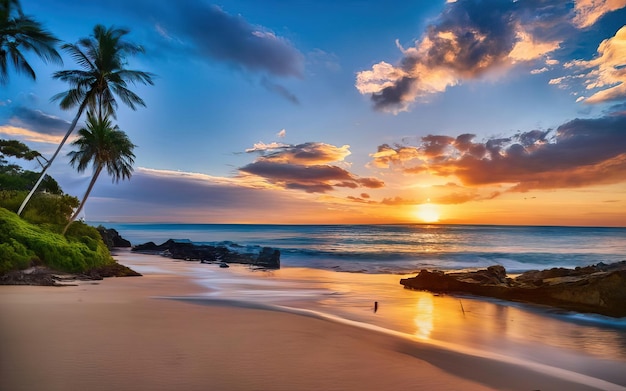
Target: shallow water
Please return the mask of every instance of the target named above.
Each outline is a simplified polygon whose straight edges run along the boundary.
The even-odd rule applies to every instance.
[[[279,306],[285,309],[303,309],[400,333],[411,338],[460,350],[469,349],[497,354],[543,364],[584,374],[605,374],[604,380],[626,386],[626,375],[621,375],[626,367],[626,318],[616,319],[590,315],[577,315],[542,307],[467,297],[441,296],[405,289],[398,283],[402,276],[387,274],[370,274],[337,272],[319,269],[288,267],[273,271],[253,270],[245,266],[233,265],[226,270],[214,265],[172,260],[168,258],[130,253],[122,253],[122,262],[142,273],[174,273],[190,277],[199,285],[199,293],[193,297],[199,300],[225,300],[268,306]],[[374,312],[374,301],[378,301],[378,310]]]

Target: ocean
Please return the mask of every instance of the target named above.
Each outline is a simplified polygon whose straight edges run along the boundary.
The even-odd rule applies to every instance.
[[[234,243],[245,246],[266,246],[281,250],[281,263],[283,267],[301,267],[352,272],[399,274],[411,273],[424,269],[458,270],[484,268],[495,264],[504,266],[511,275],[535,269],[584,266],[600,262],[609,263],[626,260],[626,228],[511,226],[429,225],[261,225],[94,223],[115,229],[134,245],[152,241],[159,244],[169,239],[188,240],[196,243],[213,244]]]
[[[200,303],[224,303],[316,315],[342,322],[350,322],[461,350],[468,348],[478,352],[492,352],[588,375],[605,372],[621,375],[626,363],[626,318],[617,319],[597,315],[573,313],[553,308],[467,296],[440,295],[403,289],[398,281],[424,268],[446,270],[471,270],[498,264],[504,266],[510,275],[534,269],[583,266],[601,262],[608,263],[626,260],[626,228],[427,225],[262,225],[90,223],[115,229],[134,245],[152,241],[159,244],[169,239],[188,240],[197,243],[272,247],[281,250],[281,269],[268,271],[236,264],[224,270],[215,265],[173,260],[169,258],[123,252],[130,266],[141,273],[173,273],[183,275],[194,281],[200,290],[192,299]],[[606,379],[626,387],[626,377]]]

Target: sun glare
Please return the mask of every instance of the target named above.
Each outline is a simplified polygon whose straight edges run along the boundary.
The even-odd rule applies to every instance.
[[[426,223],[431,223],[439,221],[440,216],[440,212],[438,206],[430,203],[426,203],[418,206],[416,212],[416,217]]]

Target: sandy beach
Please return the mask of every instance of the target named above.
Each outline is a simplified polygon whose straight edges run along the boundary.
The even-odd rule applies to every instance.
[[[219,302],[172,299],[167,297],[193,297],[204,289],[185,276],[153,272],[140,277],[112,278],[97,282],[85,282],[70,287],[0,286],[0,391],[37,390],[381,390],[385,389],[430,390],[559,390],[625,389],[610,383],[573,374],[551,373],[544,368],[470,355],[378,332],[313,317],[282,312],[225,305]]]

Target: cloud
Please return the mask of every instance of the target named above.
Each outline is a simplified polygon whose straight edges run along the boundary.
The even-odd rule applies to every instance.
[[[286,131],[287,130],[283,129],[277,133],[276,136],[280,138],[284,138],[286,135]]]
[[[594,185],[620,183],[626,181],[626,115],[613,115],[593,119],[575,119],[560,126],[554,131],[533,130],[505,138],[493,138],[483,142],[474,142],[474,135],[464,134],[454,138],[447,136],[428,136],[423,138],[421,145],[396,147],[384,146],[384,150],[390,149],[394,151],[411,149],[412,153],[397,154],[392,163],[406,172],[415,172],[416,167],[425,172],[444,177],[455,176],[466,186],[504,185],[509,191],[525,191],[536,189],[578,188]],[[374,159],[387,159],[374,154]],[[376,166],[382,166],[379,161]]]
[[[311,193],[324,193],[339,187],[356,188],[360,187],[377,188],[384,186],[383,182],[374,178],[361,178],[338,166],[329,163],[341,163],[350,153],[348,144],[340,147],[322,143],[316,143],[310,142],[297,145],[276,145],[276,148],[268,148],[264,143],[262,148],[255,147],[246,152],[258,152],[263,154],[253,162],[240,168],[241,172],[263,178],[269,183],[283,188],[301,190]]]
[[[361,94],[369,94],[376,110],[396,113],[408,110],[409,104],[419,99],[425,100],[429,95],[441,92],[464,81],[478,78],[492,71],[509,68],[517,63],[537,60],[558,49],[561,40],[548,33],[551,26],[561,21],[567,12],[563,4],[545,4],[539,9],[529,2],[509,1],[469,1],[448,2],[435,24],[430,25],[421,39],[412,47],[406,49],[397,44],[404,56],[397,66],[383,61],[373,65],[371,70],[358,72],[355,86]]]
[[[31,130],[25,128],[17,127],[9,125],[0,126],[0,134],[7,136],[9,138],[15,138],[27,142],[33,142],[51,144],[59,144],[63,136],[57,135],[51,135],[43,133],[35,132]]]
[[[586,103],[600,103],[612,101],[626,100],[626,25],[616,32],[615,36],[601,42],[597,50],[598,56],[590,61],[576,60],[565,64],[565,68],[592,69],[587,74],[583,74],[578,76],[586,79],[586,90],[598,90],[585,100]]]
[[[255,144],[255,148],[246,150],[246,152],[264,152],[263,157],[264,161],[307,165],[316,164],[323,164],[342,161],[351,154],[349,145],[344,145],[340,147],[328,144],[315,142],[310,142],[296,145],[290,145],[279,143],[266,144],[262,143]]]
[[[288,147],[288,145],[282,143],[274,142],[267,144],[263,142],[258,142],[260,143],[255,143],[252,148],[247,149],[244,151],[248,153],[255,152],[261,152],[265,151],[278,149]]]
[[[474,188],[467,188],[454,183],[449,183],[444,185],[436,185],[431,187],[429,191],[442,195],[439,195],[432,197],[432,201],[436,204],[461,204],[473,201],[489,200],[498,197],[501,193],[497,191],[493,191],[483,195],[483,193]]]
[[[47,114],[46,114],[39,110],[35,110],[21,106],[13,108],[9,123],[14,126],[26,128],[33,132],[40,133],[44,135],[64,135],[68,130],[70,123],[60,118]]]
[[[304,56],[293,45],[288,39],[277,35],[265,27],[251,24],[240,15],[231,15],[217,6],[195,1],[183,1],[177,3],[177,7],[168,7],[166,11],[158,16],[164,19],[159,25],[164,34],[168,36],[172,34],[191,46],[195,53],[209,58],[228,62],[254,72],[264,72],[275,76],[290,77],[302,77],[304,73]]]
[[[586,28],[594,24],[600,18],[607,13],[626,7],[626,0],[575,0],[575,11],[576,15],[573,21],[576,26],[580,28]]]
[[[328,53],[320,49],[315,49],[307,54],[307,58],[310,63],[317,66],[320,66],[332,72],[338,72],[341,70],[341,66],[339,62],[338,56],[332,53]]]
[[[269,91],[276,93],[291,102],[295,104],[299,104],[300,103],[298,98],[286,88],[283,86],[273,82],[268,79],[264,77],[261,80],[261,85]]]
[[[91,221],[111,221],[204,222],[267,222],[276,223],[312,221],[318,216],[323,219],[328,219],[325,205],[302,198],[297,198],[291,193],[259,187],[248,182],[246,178],[225,178],[196,173],[150,169],[138,167],[130,181],[121,182],[116,185],[106,181],[98,182],[86,206],[86,216]],[[77,194],[82,194],[89,178],[85,177],[83,183],[73,185]],[[297,210],[301,213],[290,216],[275,211]]]

